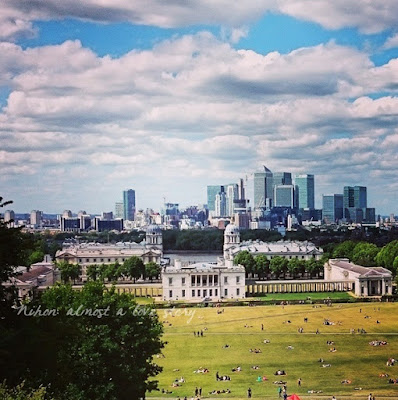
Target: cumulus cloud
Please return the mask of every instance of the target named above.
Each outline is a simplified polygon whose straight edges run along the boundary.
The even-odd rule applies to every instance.
[[[366,54],[352,48],[330,43],[295,50],[287,54],[273,52],[264,55],[248,50],[238,49],[206,32],[164,41],[147,50],[134,50],[119,58],[99,57],[77,41],[68,41],[60,45],[26,49],[10,43],[1,43],[2,61],[0,65],[2,84],[10,88],[7,104],[0,113],[0,126],[2,183],[18,181],[14,188],[22,192],[43,178],[54,190],[51,200],[57,208],[73,207],[77,200],[72,189],[80,179],[85,181],[84,194],[95,193],[98,182],[106,182],[103,192],[108,188],[107,201],[118,200],[120,191],[127,186],[133,186],[140,194],[140,204],[157,205],[162,194],[172,196],[173,186],[182,185],[186,203],[204,201],[205,185],[227,180],[232,181],[265,163],[275,170],[280,169],[334,176],[323,182],[343,182],[343,174],[349,174],[350,183],[367,183],[368,175],[364,176],[364,164],[372,165],[373,172],[387,168],[384,158],[391,160],[397,151],[396,130],[398,119],[396,60],[376,67]],[[98,208],[99,196],[91,196],[88,206]],[[390,94],[377,98],[371,96],[383,91]],[[63,173],[63,186],[58,182]],[[384,153],[377,151],[382,146]]]
[[[232,2],[228,0],[219,0],[212,2],[205,0],[199,0],[187,2],[183,1],[143,0],[128,2],[121,0],[87,0],[83,2],[76,0],[44,0],[4,0],[0,12],[0,38],[11,40],[20,35],[36,35],[32,21],[72,18],[103,23],[127,22],[135,24],[156,26],[166,28],[196,25],[219,25],[233,28],[229,37],[232,41],[236,41],[246,34],[242,27],[270,12],[286,14],[298,18],[317,23],[329,29],[338,29],[346,27],[355,27],[366,33],[373,33],[397,26],[398,20],[398,3],[390,0],[359,0],[350,3],[345,0],[280,0],[276,1],[268,0],[248,0],[244,2]]]
[[[396,34],[392,36],[387,39],[383,46],[384,49],[388,49],[397,48],[398,46],[398,33],[396,33]]]

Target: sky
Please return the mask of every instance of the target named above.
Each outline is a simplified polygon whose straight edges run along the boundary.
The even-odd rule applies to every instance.
[[[397,213],[398,185],[398,0],[250,0],[235,2],[228,0],[84,0],[2,0],[0,11],[0,196],[14,201],[12,207],[17,213],[37,209],[50,213],[60,213],[65,209],[95,213],[112,210],[126,188],[136,189],[137,208],[160,208],[164,200],[185,206],[206,203],[206,185],[235,182],[266,165],[271,171],[315,174],[316,206],[321,208],[322,194],[341,193],[346,185],[368,186],[368,205],[381,214]]]

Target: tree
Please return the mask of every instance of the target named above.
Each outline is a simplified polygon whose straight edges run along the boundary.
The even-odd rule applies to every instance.
[[[375,244],[371,243],[363,242],[359,242],[353,249],[352,257],[352,261],[356,264],[364,266],[375,266],[376,264],[375,259],[379,251],[379,248]]]
[[[319,276],[320,272],[323,271],[323,267],[324,265],[322,261],[323,260],[317,260],[314,258],[311,259],[306,261],[306,267],[307,271],[310,275],[310,277],[317,275]]]
[[[48,370],[35,371],[39,380],[43,373],[51,384],[52,390],[57,394],[63,394],[64,398],[111,400],[128,400],[144,397],[146,390],[156,389],[157,382],[149,380],[162,370],[153,361],[153,356],[161,351],[163,344],[161,340],[162,326],[156,313],[150,308],[142,308],[137,312],[137,305],[129,294],[117,294],[115,288],[107,289],[100,282],[89,282],[79,291],[73,291],[71,287],[62,285],[50,289],[44,293],[40,301],[43,308],[59,310],[59,315],[48,322],[48,318],[39,318],[39,322],[53,333],[52,337],[57,343],[56,360],[58,367]],[[101,318],[87,315],[72,316],[70,310],[76,312],[80,310],[101,310],[105,313]]]
[[[281,274],[285,274],[287,270],[288,262],[289,261],[285,258],[280,256],[276,256],[271,259],[270,264],[270,268],[271,272],[275,275],[276,278],[279,278]]]
[[[358,242],[350,241],[352,240],[348,240],[343,242],[336,246],[333,252],[333,258],[347,258],[351,260],[352,260],[353,251],[357,243]]]
[[[269,264],[270,266],[270,260],[263,254],[254,257],[255,266],[254,264],[254,270],[260,279],[264,279],[264,277],[268,276],[268,275],[270,271]]]
[[[301,262],[297,258],[293,258],[288,261],[288,263],[287,268],[292,278],[295,279],[301,270],[302,266]]]
[[[395,240],[389,243],[380,250],[375,259],[377,265],[384,267],[388,269],[395,275],[397,272],[397,264],[395,267],[394,264],[396,257],[398,257],[398,240]]]
[[[143,275],[145,271],[144,263],[143,263],[142,259],[136,256],[133,256],[124,261],[124,266],[126,269],[128,276],[135,281]]]
[[[86,270],[87,278],[92,280],[95,281],[99,278],[100,273],[99,266],[96,264],[91,264],[93,265],[89,265]]]
[[[150,262],[146,264],[145,265],[145,276],[151,280],[152,282],[153,278],[155,278],[159,276],[161,272],[161,268],[160,265],[159,265],[154,262]]]
[[[69,283],[72,279],[73,283],[76,283],[76,280],[80,277],[81,273],[81,268],[79,264],[75,264],[69,263],[66,261],[61,261],[56,264],[61,273],[61,280],[65,283]]]
[[[0,385],[0,398],[3,400],[55,400],[52,398],[50,399],[46,394],[46,388],[42,387],[38,389],[24,389],[24,383],[22,383],[17,386],[13,388],[8,388],[4,383]]]
[[[249,273],[253,273],[255,264],[254,259],[252,255],[249,251],[245,250],[240,252],[234,257],[234,263],[235,265],[239,264],[243,266],[244,266],[246,273],[247,277]]]
[[[30,255],[28,259],[29,266],[30,265],[31,265],[38,262],[43,261],[44,257],[44,252],[40,250],[34,250]]]

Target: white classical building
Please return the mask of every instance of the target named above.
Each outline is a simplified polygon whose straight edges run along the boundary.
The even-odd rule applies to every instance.
[[[146,232],[146,240],[140,243],[130,242],[120,242],[115,244],[87,243],[64,245],[63,249],[58,251],[55,256],[57,261],[66,261],[73,264],[79,264],[82,269],[81,281],[87,281],[87,266],[97,264],[111,264],[117,262],[121,264],[129,258],[133,256],[140,257],[145,264],[149,262],[154,262],[160,265],[163,255],[162,232],[160,228],[155,225],[150,225]]]
[[[324,266],[324,278],[326,282],[330,281],[353,282],[353,290],[356,296],[371,296],[392,295],[392,273],[388,270],[382,267],[363,267],[350,262],[348,259],[341,258],[339,259],[330,259]]]
[[[306,241],[301,242],[297,241],[279,241],[277,242],[249,241],[240,242],[240,235],[239,230],[235,225],[231,224],[226,227],[224,234],[224,245],[223,250],[225,259],[232,259],[239,253],[246,250],[254,256],[261,254],[265,255],[269,260],[276,256],[280,256],[289,259],[295,258],[304,260],[308,260],[314,258],[318,260],[322,257],[324,251],[320,248],[317,248],[313,243]]]
[[[224,299],[241,299],[245,298],[245,270],[243,266],[239,265],[233,265],[232,260],[224,260],[220,257],[217,264],[205,263],[184,264],[180,261],[176,260],[174,266],[166,267],[163,272],[162,277],[162,283],[164,300],[207,301],[216,301]]]

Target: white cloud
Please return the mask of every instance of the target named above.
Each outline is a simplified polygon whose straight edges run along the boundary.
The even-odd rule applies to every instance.
[[[268,12],[281,13],[305,20],[317,23],[329,29],[338,29],[346,27],[355,27],[366,33],[373,33],[396,27],[398,23],[398,2],[391,0],[360,0],[348,2],[344,0],[247,0],[243,2],[232,2],[228,0],[218,0],[210,2],[206,0],[199,0],[188,2],[181,1],[145,0],[132,1],[116,0],[87,0],[83,2],[76,0],[65,0],[61,2],[57,0],[34,0],[24,1],[4,0],[0,12],[0,37],[4,40],[12,40],[21,35],[31,36],[36,34],[32,22],[38,20],[53,20],[69,18],[105,23],[122,22],[129,22],[133,24],[156,26],[166,28],[196,25],[216,25],[232,27],[230,40],[239,40],[246,32],[240,28],[258,19]]]
[[[332,43],[296,50],[285,55],[275,52],[263,55],[247,50],[236,50],[229,44],[204,32],[161,42],[146,51],[133,51],[119,58],[99,57],[76,41],[68,41],[60,45],[25,50],[16,45],[2,43],[1,83],[11,88],[7,104],[0,113],[0,127],[2,182],[11,183],[16,199],[43,180],[46,186],[54,188],[50,203],[53,211],[67,207],[72,208],[82,197],[74,195],[74,188],[84,185],[81,196],[90,197],[90,204],[75,206],[98,209],[103,202],[112,203],[120,198],[121,192],[125,187],[134,187],[140,195],[140,205],[158,206],[163,194],[172,197],[173,191],[188,202],[204,202],[206,184],[235,180],[265,162],[270,168],[312,173],[322,176],[330,175],[330,185],[343,181],[343,175],[357,183],[367,184],[369,176],[364,174],[365,165],[372,165],[373,172],[388,168],[385,159],[393,160],[398,148],[395,136],[398,117],[396,59],[376,68],[365,53]],[[391,95],[373,99],[369,95],[387,90]],[[105,181],[101,187],[105,197],[93,196],[99,183]],[[38,195],[25,201],[40,200]],[[384,179],[382,174],[378,181],[381,185]]]

